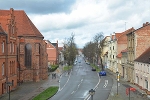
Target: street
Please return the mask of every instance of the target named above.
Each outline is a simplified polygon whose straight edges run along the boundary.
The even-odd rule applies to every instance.
[[[58,92],[51,98],[48,100],[89,100],[90,98],[89,91],[90,89],[94,89],[96,91],[94,97],[93,95],[94,100],[99,100],[100,97],[102,99],[100,100],[105,100],[107,99],[111,89],[112,85],[112,79],[109,77],[105,76],[99,77],[96,71],[92,71],[90,65],[87,65],[82,57],[80,57],[79,56],[78,61],[80,60],[80,62],[79,62],[74,66],[69,75],[68,76],[68,72],[63,73],[60,79],[60,87]]]

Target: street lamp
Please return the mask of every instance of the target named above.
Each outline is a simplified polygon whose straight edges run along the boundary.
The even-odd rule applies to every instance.
[[[7,82],[7,84],[9,87],[9,100],[10,100],[10,86],[12,86],[12,82]]]
[[[117,76],[117,96],[118,94],[118,86],[119,76],[119,72],[118,71],[116,72]]]
[[[90,91],[89,89],[89,93],[91,96],[91,100],[93,100],[93,95],[95,94],[95,90],[91,89]]]

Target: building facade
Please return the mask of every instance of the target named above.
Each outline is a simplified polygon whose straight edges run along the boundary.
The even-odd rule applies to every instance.
[[[48,55],[48,65],[51,66],[49,65],[54,65],[59,64],[59,55],[58,46],[58,42],[56,43],[52,43],[48,40],[44,41],[47,43],[46,51]]]
[[[111,40],[110,36],[106,36],[103,40],[104,41],[103,44],[102,55],[101,59],[102,57],[102,62],[104,66],[104,68],[108,68],[109,66],[107,65],[109,65],[108,61],[108,57],[109,43],[110,39]]]
[[[150,47],[150,24],[147,22],[143,24],[143,26],[127,34],[127,38],[128,44],[127,42],[127,47],[128,53],[127,51],[128,57],[127,61],[128,73],[128,82],[129,80],[132,84],[133,83],[135,82],[135,78],[134,65],[134,60],[138,58],[143,52],[144,51]]]
[[[0,88],[2,91],[1,93],[0,91],[0,95],[4,93],[7,89],[7,83],[10,82],[12,83],[11,90],[16,88],[17,87],[17,83],[19,84],[22,82],[33,81],[37,82],[38,81],[43,80],[48,78],[48,69],[46,47],[46,43],[43,39],[45,38],[43,36],[31,21],[24,11],[22,10],[15,10],[12,8],[9,10],[0,10],[0,25],[3,30],[4,31],[1,33],[6,33],[6,36],[2,35],[1,35],[0,39],[2,47],[0,51],[1,55],[0,56],[0,62],[2,71],[1,74],[1,82]]]
[[[17,35],[16,20],[14,14],[14,10],[12,9],[10,9],[10,13],[6,15],[1,15],[1,12],[0,15],[0,44],[1,42],[0,51],[0,67],[1,65],[0,70],[0,95],[8,92],[8,84],[11,83],[11,90],[16,88],[17,86]]]
[[[143,90],[147,92],[147,94],[150,94],[150,48],[148,48],[145,52],[136,59],[134,60],[134,64],[135,68],[134,66],[135,70],[135,84],[141,88]]]

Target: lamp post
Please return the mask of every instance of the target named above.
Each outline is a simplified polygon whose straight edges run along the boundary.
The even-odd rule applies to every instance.
[[[118,71],[116,72],[117,76],[117,96],[118,94],[118,86],[119,76],[119,72]]]
[[[95,94],[95,90],[91,89],[90,91],[89,89],[89,93],[91,96],[91,100],[93,100],[93,95]]]
[[[7,84],[9,87],[9,100],[10,100],[10,86],[12,86],[12,83],[11,82],[7,82]]]

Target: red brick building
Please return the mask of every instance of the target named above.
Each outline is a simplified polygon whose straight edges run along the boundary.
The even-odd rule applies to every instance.
[[[48,78],[47,59],[46,47],[46,43],[43,39],[45,38],[43,36],[35,26],[23,10],[13,10],[12,8],[9,10],[0,10],[0,27],[1,25],[0,34],[0,41],[2,46],[0,46],[1,47],[0,52],[0,63],[1,67],[0,78],[0,89],[3,91],[0,91],[0,95],[4,93],[7,86],[6,85],[7,82],[12,82],[14,86],[11,86],[11,88],[15,88],[17,86],[17,82],[35,81],[36,82]],[[5,50],[3,51],[3,46]]]
[[[7,88],[7,83],[10,82],[12,83],[11,89],[15,89],[17,85],[17,53],[16,49],[17,45],[17,33],[16,22],[13,9],[10,9],[9,14],[5,15],[2,15],[0,12],[0,44],[1,42],[0,51],[0,67],[1,65],[0,70],[0,86],[1,92],[0,90],[0,95],[7,92],[8,86]]]
[[[59,60],[59,56],[58,58],[59,54],[58,47],[58,42],[56,43],[51,43],[50,41],[46,40],[47,46],[47,47],[48,61],[49,65],[53,65],[58,64]]]

